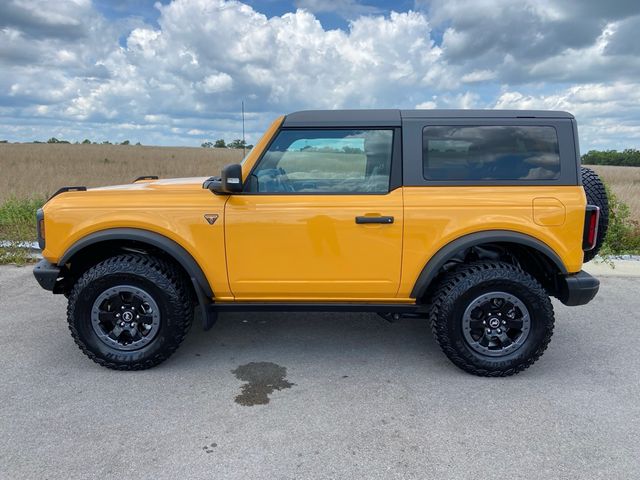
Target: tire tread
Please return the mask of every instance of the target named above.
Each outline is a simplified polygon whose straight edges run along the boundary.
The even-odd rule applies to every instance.
[[[168,359],[177,349],[190,329],[193,315],[193,309],[190,292],[182,275],[169,262],[153,256],[138,254],[124,254],[108,258],[89,269],[78,279],[71,291],[67,309],[68,326],[74,341],[85,355],[98,364],[104,367],[116,370],[141,370],[153,367]],[[121,273],[124,271],[153,279],[157,286],[165,292],[175,292],[175,294],[166,295],[166,299],[178,313],[176,323],[177,327],[170,341],[166,343],[163,349],[152,357],[136,363],[119,363],[103,359],[90,350],[80,337],[73,321],[75,304],[85,288],[92,282],[107,275],[115,273]]]
[[[609,209],[607,193],[604,184],[595,171],[586,167],[582,167],[581,171],[583,188],[584,188],[588,204],[600,207],[600,219],[598,227],[596,246],[591,250],[584,252],[584,262],[589,262],[597,255],[603,244],[608,230],[609,216]]]
[[[515,265],[504,262],[494,261],[478,261],[460,267],[446,274],[442,279],[434,293],[432,306],[429,317],[432,331],[437,342],[444,353],[456,366],[474,375],[489,377],[504,377],[517,374],[533,365],[542,355],[547,348],[553,334],[554,320],[553,307],[543,287],[530,275]],[[539,318],[543,318],[545,322],[545,335],[533,353],[522,361],[508,367],[489,369],[479,367],[466,359],[455,349],[447,328],[449,320],[449,311],[452,307],[452,297],[475,286],[480,282],[494,280],[500,277],[515,278],[535,295],[545,299],[543,312],[537,312]]]

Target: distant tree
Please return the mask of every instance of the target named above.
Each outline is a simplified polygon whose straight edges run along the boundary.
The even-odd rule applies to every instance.
[[[226,148],[227,146],[224,139],[220,139],[216,140],[213,146],[215,147],[213,148]]]
[[[91,141],[88,139],[84,139],[82,142],[82,144],[91,144]]]
[[[53,137],[52,137],[46,141],[50,144],[56,144],[61,142],[57,139],[58,138]]]
[[[0,144],[5,144],[9,142],[6,140],[0,140]]]
[[[201,143],[201,147],[206,148],[213,148],[214,146],[213,142],[209,141],[208,141]]]
[[[141,146],[141,144],[142,143],[138,142],[134,145],[139,146]]]
[[[226,146],[229,148],[238,149],[247,148],[247,145],[245,141],[241,139],[235,139]]]
[[[603,165],[626,166],[640,166],[640,150],[631,148],[620,151],[613,150],[601,151],[592,150],[582,156],[582,163],[589,165]]]
[[[128,140],[123,140],[125,141],[121,142],[121,145],[130,145],[130,141]]]
[[[107,140],[106,140],[102,142],[102,144],[107,145],[111,145],[111,142]]]

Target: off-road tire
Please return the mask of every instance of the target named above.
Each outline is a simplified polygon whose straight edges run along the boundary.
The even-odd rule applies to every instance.
[[[150,368],[159,364],[171,356],[183,340],[191,325],[193,317],[193,306],[187,281],[174,265],[152,256],[137,254],[123,254],[106,259],[86,271],[75,284],[69,296],[67,313],[69,328],[73,338],[82,351],[91,359],[102,366],[118,370],[140,370]],[[143,290],[151,296],[159,308],[159,326],[156,334],[149,344],[133,351],[121,351],[110,347],[100,340],[91,324],[91,312],[94,302],[102,292],[121,284],[130,285]]]
[[[605,187],[598,175],[591,169],[586,167],[582,167],[582,182],[587,199],[587,204],[599,207],[600,211],[600,215],[597,234],[596,246],[591,250],[584,252],[584,262],[588,262],[596,256],[600,249],[605,239],[607,233],[609,220],[609,208],[607,195]]]
[[[458,367],[474,375],[492,377],[502,377],[516,374],[532,365],[543,353],[547,347],[552,335],[554,326],[554,312],[550,299],[541,285],[530,275],[514,265],[503,262],[479,261],[462,266],[444,276],[434,294],[430,317],[431,327],[436,340],[447,357]],[[524,343],[514,351],[501,356],[486,356],[474,350],[464,337],[462,324],[463,312],[478,296],[497,290],[513,295],[523,302],[530,315],[530,329]]]

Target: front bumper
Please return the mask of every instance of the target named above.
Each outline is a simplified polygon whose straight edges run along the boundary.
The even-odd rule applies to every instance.
[[[42,288],[53,292],[61,276],[61,268],[56,265],[52,264],[46,260],[43,259],[36,263],[33,273],[36,279]]]
[[[568,306],[573,306],[584,305],[590,302],[596,295],[599,289],[600,283],[598,279],[583,271],[577,273],[563,276],[560,282],[559,294],[558,297],[562,303]]]

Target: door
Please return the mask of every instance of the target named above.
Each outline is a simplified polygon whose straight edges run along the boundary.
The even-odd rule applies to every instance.
[[[228,273],[231,291],[237,299],[252,300],[364,301],[393,299],[396,295],[400,279],[403,221],[402,189],[389,187],[393,163],[400,161],[393,153],[394,129],[282,129],[246,180],[245,193],[230,196],[225,208],[225,233]]]

